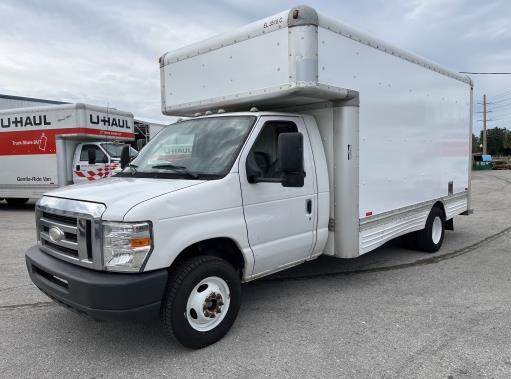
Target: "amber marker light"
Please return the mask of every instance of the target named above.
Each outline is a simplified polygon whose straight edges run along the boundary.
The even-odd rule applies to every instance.
[[[141,238],[135,238],[131,239],[131,245],[130,243],[131,248],[135,248],[146,247],[151,246],[151,239],[148,237],[143,237]]]

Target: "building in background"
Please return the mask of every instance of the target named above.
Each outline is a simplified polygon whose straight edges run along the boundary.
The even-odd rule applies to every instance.
[[[0,94],[0,110],[9,109],[31,107],[52,105],[67,104],[64,102],[50,100],[25,97],[6,95]]]
[[[55,105],[64,104],[69,104],[66,102],[44,99],[8,95],[0,94],[0,110],[8,109]],[[132,143],[133,147],[139,150],[153,137],[167,125],[145,121],[138,119],[134,119],[135,136],[136,134],[135,141]]]

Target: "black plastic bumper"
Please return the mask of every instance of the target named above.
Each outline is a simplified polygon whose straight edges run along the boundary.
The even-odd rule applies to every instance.
[[[168,276],[167,270],[159,270],[146,273],[128,274],[113,273],[96,271],[74,265],[51,257],[34,246],[25,253],[28,272],[32,281],[41,291],[54,300],[67,308],[87,317],[98,320],[115,319],[135,319],[153,317],[158,315],[165,290]]]

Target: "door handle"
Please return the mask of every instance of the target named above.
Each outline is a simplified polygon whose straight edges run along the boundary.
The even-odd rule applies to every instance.
[[[307,199],[306,202],[306,213],[310,215],[311,213],[312,215],[312,201],[311,199]]]

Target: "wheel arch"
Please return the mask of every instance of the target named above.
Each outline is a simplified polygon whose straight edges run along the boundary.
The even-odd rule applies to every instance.
[[[242,278],[248,274],[244,271],[251,268],[251,266],[244,255],[239,245],[231,237],[217,237],[201,240],[189,245],[180,252],[172,262],[169,268],[171,272],[183,262],[190,258],[203,255],[206,256],[215,256],[224,259],[235,267],[240,273],[240,277]]]
[[[444,218],[444,221],[447,221],[446,214],[445,205],[442,201],[438,200],[433,204],[432,209],[435,208],[437,208],[441,210],[443,214]]]

